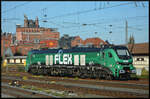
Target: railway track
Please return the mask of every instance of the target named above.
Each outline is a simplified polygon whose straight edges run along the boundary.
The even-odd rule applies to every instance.
[[[83,83],[85,84],[77,83],[78,82],[72,83],[60,81],[58,81],[56,82],[55,80],[55,84],[60,85],[71,86],[80,87],[87,88],[96,89],[105,90],[116,91],[129,92],[143,94],[147,94],[150,92],[147,90],[143,90],[143,88],[145,89],[142,84],[141,86],[140,84],[141,88],[142,89],[135,89],[123,88],[119,87],[115,88],[117,87],[104,86],[104,83],[103,85],[99,84],[100,85],[87,84]],[[10,80],[16,80],[29,82],[38,83],[44,84],[48,84],[51,82],[49,81],[34,80],[32,79],[26,80],[21,79],[23,78],[16,77],[2,77],[2,78]],[[131,84],[130,86],[132,86]],[[129,84],[128,85],[129,87]]]
[[[4,82],[3,80],[2,87],[2,98],[9,98],[7,97],[14,98],[38,98],[42,97],[47,98],[65,98],[63,97],[68,98],[76,97],[87,98],[94,98],[92,97],[97,98],[111,98],[108,96],[98,95],[88,94],[84,95],[86,96],[81,95],[83,96],[79,95],[81,96],[75,96],[71,95],[71,94],[67,96],[68,95],[64,96],[65,95],[58,96],[61,94],[57,94],[58,92],[61,93],[62,93],[62,91],[58,91],[57,89],[57,93],[56,92],[54,96],[53,94],[55,93],[50,94],[52,93],[48,93],[41,91],[37,91],[28,89],[24,89],[19,87],[13,86],[8,85],[7,81]],[[29,83],[25,84],[28,85],[28,84]],[[29,86],[32,87],[34,86]],[[35,95],[36,93],[36,97]]]
[[[103,83],[103,86],[101,81],[101,83],[97,85],[96,83],[96,85],[88,82],[88,84],[86,81],[82,81],[82,83],[78,83],[80,82],[74,80],[74,84],[73,82],[69,82],[72,80],[68,80],[68,82],[64,80],[56,80],[53,84],[51,83],[52,79],[48,81],[33,79],[24,80],[20,77],[10,77],[2,76],[2,81],[5,80],[6,82],[12,80],[18,80],[23,84],[31,84],[39,86],[40,85],[42,87],[46,86],[50,88],[65,90],[65,89],[69,90],[73,90],[73,91],[78,93],[79,92],[84,92],[84,94],[88,92],[86,91],[89,91],[88,94],[92,94],[91,93],[95,95],[112,97],[139,97],[143,98],[144,96],[144,98],[149,96],[149,90],[145,88],[148,86],[144,85],[140,85],[138,84],[137,86],[142,88],[135,89],[135,88],[128,88],[124,87],[128,85],[126,85],[121,87],[116,87],[116,85],[113,85],[113,87],[109,86],[108,87],[106,83],[105,87]],[[61,88],[56,88],[56,86],[59,87]],[[129,85],[131,84],[128,84],[129,87],[130,87]],[[143,87],[144,89],[144,90],[142,89]],[[112,82],[111,84],[113,84]]]
[[[66,82],[76,83],[85,84],[89,84],[101,86],[118,87],[116,88],[120,87],[129,88],[136,89],[140,89],[149,90],[149,84],[135,83],[129,83],[126,81],[122,81],[124,82],[118,81],[119,82],[115,81],[99,80],[93,80],[81,79],[77,79],[77,80],[74,78],[70,78],[56,77],[52,77],[48,76],[40,77],[28,76],[30,75],[26,76],[28,75],[25,76],[29,78],[27,79],[33,79],[41,81],[47,81],[45,82],[49,81],[53,81],[58,82],[62,81],[68,83]],[[22,76],[14,76],[16,75],[12,76],[9,76],[3,75],[3,77],[11,77],[22,78],[23,74]]]
[[[14,86],[10,86],[9,84],[2,82],[1,85],[1,92],[2,90],[1,94],[2,92],[5,96],[5,97],[9,96],[7,97],[16,98],[41,98],[39,97],[43,98],[41,97],[48,98],[59,98],[61,97],[54,96],[50,94],[42,93],[44,92],[35,91],[27,89],[25,89],[18,87]]]
[[[139,84],[139,86],[143,85],[144,86],[148,86],[149,84],[149,80],[148,79],[146,80],[147,79],[133,80],[128,80],[122,81],[124,80],[120,81],[122,80],[107,80],[95,79],[91,79],[87,78],[83,79],[78,78],[79,81],[86,81],[87,83],[87,81],[91,82],[95,82],[99,83],[104,82],[110,84],[108,83],[115,84],[129,85],[133,85],[134,87],[134,85],[138,86]],[[61,79],[67,78],[67,80],[74,80],[74,76],[73,78],[71,77],[65,77],[51,76],[36,75],[33,75],[28,73],[22,72],[9,72],[9,74],[7,73],[2,73],[3,76],[19,76],[17,77],[22,76],[20,77],[25,76],[32,78],[30,77],[35,76],[43,76],[43,78],[50,79],[54,79],[52,78],[56,79],[56,78],[60,80]]]

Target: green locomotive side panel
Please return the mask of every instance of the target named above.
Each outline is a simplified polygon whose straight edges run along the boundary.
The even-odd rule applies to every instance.
[[[56,54],[49,53],[45,54],[45,57],[43,59],[45,60],[41,61],[46,63],[47,62],[49,64],[51,60],[50,60],[50,56],[53,57],[52,61],[53,60],[52,64],[53,62],[53,65],[59,64],[60,65],[84,65],[92,63],[95,64],[99,64],[99,53],[97,52],[87,52],[89,53],[84,52],[82,53],[70,53]],[[79,64],[74,63],[76,62]]]
[[[50,62],[53,63],[53,65],[59,64],[60,65],[75,65],[75,63],[77,60],[79,64],[77,65],[85,65],[89,64],[87,65],[92,64],[90,65],[95,64],[99,64],[100,55],[99,52],[84,52],[80,53],[65,53],[61,54],[53,53],[49,53],[37,54],[33,54],[29,53],[27,58],[27,62],[26,71],[27,69],[28,68],[30,64],[45,64],[50,65]],[[79,57],[78,58],[76,61],[75,57]],[[52,57],[51,59],[49,58]],[[52,59],[52,62],[51,61]]]

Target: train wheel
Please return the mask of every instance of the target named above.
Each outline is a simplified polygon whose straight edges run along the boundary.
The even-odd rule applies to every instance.
[[[37,75],[37,70],[35,69],[31,69],[31,73],[34,75]]]
[[[81,75],[80,73],[80,78],[82,78],[82,79],[86,78],[84,73],[82,73]]]
[[[43,73],[43,75],[47,75],[48,72],[46,68],[44,68]]]
[[[105,79],[108,80],[112,80],[112,76],[110,74],[106,74],[106,75]]]

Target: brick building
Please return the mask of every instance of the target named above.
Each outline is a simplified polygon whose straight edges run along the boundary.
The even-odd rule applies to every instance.
[[[100,45],[103,44],[108,44],[106,42],[101,39],[97,37],[98,38],[86,38],[88,39],[84,40],[83,45],[94,45],[92,46],[96,47],[100,48]]]
[[[68,35],[65,35],[61,37],[59,41],[59,46],[62,48],[69,48],[79,46],[91,46],[98,47],[99,49],[101,43],[102,44],[108,44],[106,42],[101,39],[97,37],[98,38],[88,38],[85,40],[81,40],[83,39],[79,37],[81,36],[76,36],[72,37]]]
[[[13,34],[3,35],[2,38],[2,43],[1,41],[2,46],[5,45],[5,46],[1,48],[1,55],[3,55],[4,51],[9,48],[9,49],[8,52],[12,52],[14,56],[15,53],[21,53],[21,55],[27,55],[28,51],[32,50],[33,49],[37,49],[46,47],[49,48],[62,48],[67,49],[69,48],[78,46],[83,45],[92,45],[96,47],[100,47],[100,44],[106,44],[106,42],[105,42],[99,38],[87,38],[86,40],[82,40],[82,38],[80,38],[80,36],[69,37],[69,35],[65,35],[60,38],[59,37],[60,35],[56,28],[48,28],[40,27],[38,18],[37,16],[35,20],[31,20],[26,17],[28,16],[24,16],[24,26],[18,25],[16,25],[16,35],[14,36],[11,35]],[[9,51],[10,50],[11,48],[11,51]],[[4,41],[6,42],[3,42]]]
[[[41,48],[45,47],[48,48],[58,48],[58,41],[56,40],[44,40],[40,41]],[[42,44],[44,45],[41,45]]]
[[[52,48],[58,48],[59,33],[56,28],[48,28],[40,27],[39,25],[38,16],[35,20],[31,20],[26,17],[28,16],[24,16],[24,26],[18,25],[16,25],[16,33],[15,37],[12,33],[1,33],[1,41],[2,39],[1,46],[2,44],[1,51],[1,56],[5,56],[3,55],[7,53],[5,53],[8,48],[12,50],[10,51],[8,51],[13,53],[13,56],[16,53],[20,53],[22,55],[27,55],[27,52],[33,49],[37,49],[45,47]]]
[[[60,38],[59,41],[59,47],[61,48],[68,49],[72,47],[79,46],[77,45],[82,45],[83,41],[79,36],[70,36],[66,34]]]
[[[9,49],[11,44],[12,44],[12,42],[13,38],[12,40],[13,36],[12,33],[1,33],[1,56],[4,56],[6,53],[7,49]]]
[[[50,48],[58,48],[59,33],[56,28],[48,28],[40,27],[39,24],[38,17],[34,20],[30,20],[26,17],[28,16],[24,16],[24,25],[22,28],[21,25],[17,25],[16,28],[16,41],[18,42],[16,50],[19,52],[22,52],[23,55],[26,55],[29,50],[33,49],[37,49],[45,47]],[[26,50],[23,50],[24,49]]]
[[[35,43],[36,42],[38,43],[42,40],[48,39],[46,40],[53,39],[58,40],[59,38],[59,32],[57,32],[57,29],[53,28],[48,28],[40,27],[39,24],[38,19],[37,17],[35,21],[33,20],[28,20],[28,19],[25,15],[24,23],[24,27],[22,27],[19,25],[17,25],[16,30],[16,39],[18,42],[23,41],[30,41]]]
[[[76,38],[75,36],[71,42],[71,47],[73,47],[83,45],[83,41],[84,42],[79,36],[76,36]]]

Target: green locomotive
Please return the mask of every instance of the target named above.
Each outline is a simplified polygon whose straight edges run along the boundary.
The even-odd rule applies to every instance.
[[[108,80],[114,79],[118,79],[125,78],[129,79],[136,78],[136,70],[132,63],[133,61],[132,56],[126,47],[122,46],[113,46],[107,45],[100,48],[81,48],[83,47],[68,49],[57,49],[37,50],[33,50],[29,52],[26,61],[26,65],[25,69],[27,73],[28,72],[35,74],[43,74],[57,76],[75,76],[83,78],[87,77],[90,78],[97,78],[110,79]]]

